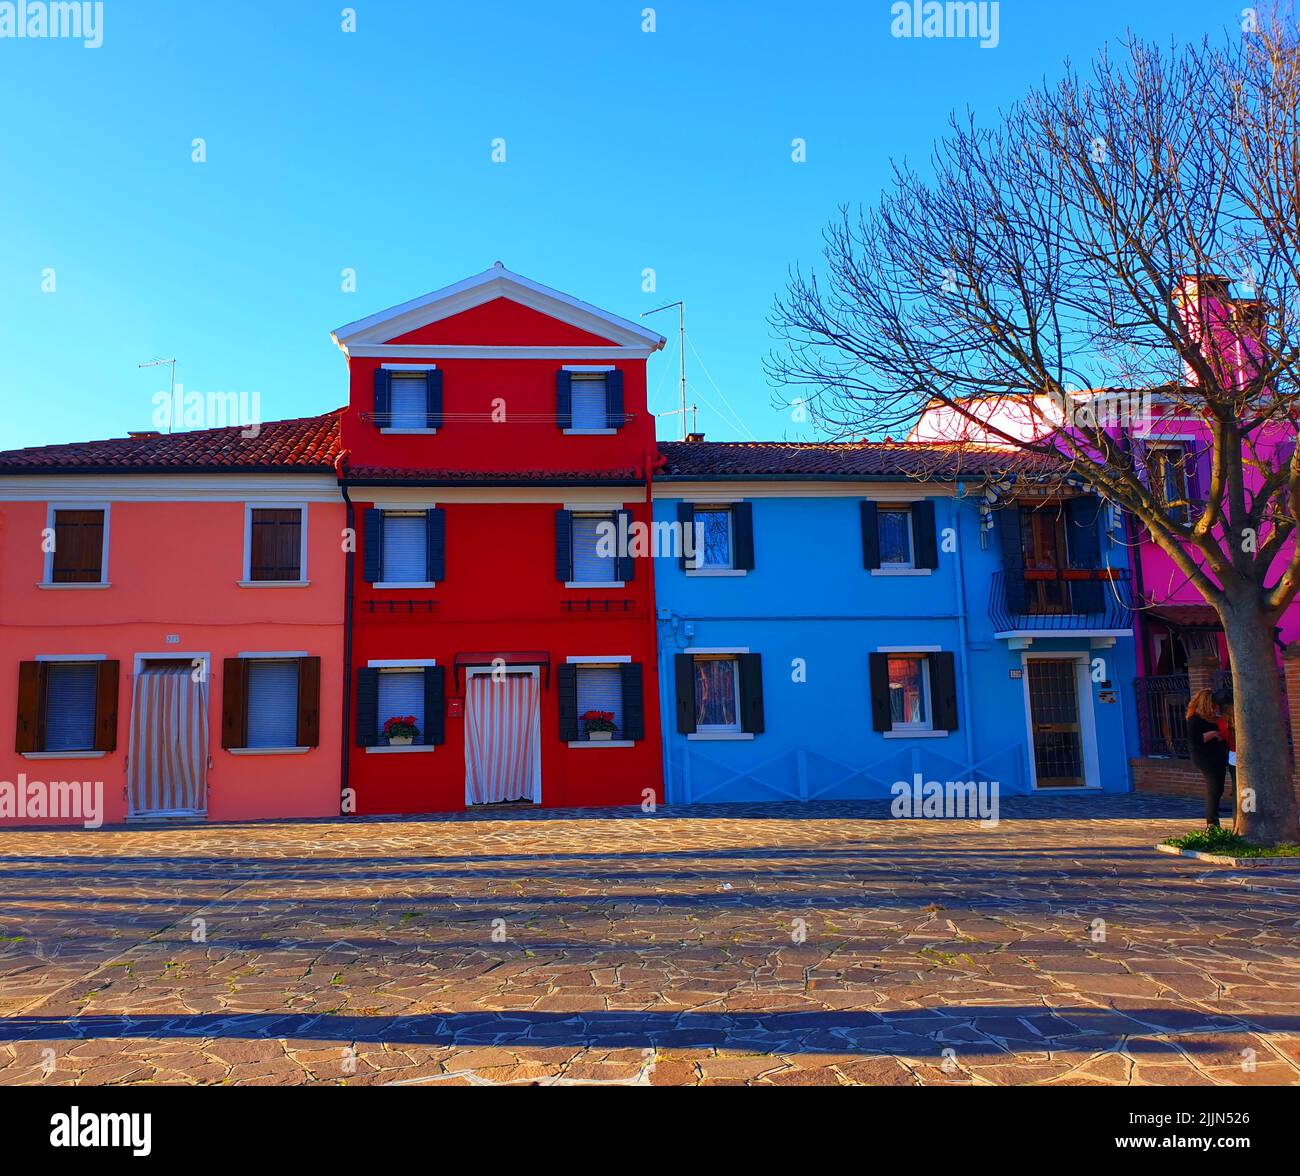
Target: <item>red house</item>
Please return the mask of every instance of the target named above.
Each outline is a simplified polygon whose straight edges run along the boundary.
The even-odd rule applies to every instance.
[[[338,329],[333,336],[349,360],[351,400],[341,419],[341,469],[350,533],[346,633],[344,804],[361,813],[422,812],[512,801],[557,806],[631,804],[662,795],[659,685],[656,673],[653,560],[628,558],[599,540],[611,523],[649,522],[655,423],[647,411],[646,360],[664,341],[642,327],[496,266],[477,276]]]

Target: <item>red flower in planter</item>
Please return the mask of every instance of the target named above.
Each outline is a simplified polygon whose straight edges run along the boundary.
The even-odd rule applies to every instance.
[[[614,721],[614,716],[612,712],[596,710],[591,710],[583,713],[580,717],[584,724],[587,732],[598,731],[604,731],[615,732],[617,728]]]

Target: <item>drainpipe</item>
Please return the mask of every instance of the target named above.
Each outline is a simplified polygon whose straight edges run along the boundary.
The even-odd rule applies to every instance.
[[[961,501],[967,496],[964,482],[960,480],[957,484],[958,496],[953,501],[953,523],[958,533],[957,556],[958,609],[957,616],[960,642],[962,650],[961,675],[962,701],[966,719],[964,724],[966,755],[969,768],[973,771],[975,759],[974,750],[973,714],[971,708],[971,690],[969,664],[970,658],[967,618],[968,614],[965,570],[960,533]]]
[[[656,466],[666,464],[665,459],[653,448],[647,448],[645,456],[645,494],[650,545],[648,564],[649,619],[651,646],[654,657],[657,691],[659,702],[659,737],[661,756],[661,786],[663,803],[668,804],[669,763],[669,751],[667,738],[665,705],[666,679],[660,651],[658,610],[655,589],[655,553],[653,547],[654,532],[653,497],[653,477]]]
[[[344,816],[344,801],[349,785],[350,757],[351,671],[353,622],[355,545],[355,509],[345,481],[345,465],[351,451],[343,450],[335,461],[335,471],[346,506],[346,526],[352,539],[345,557],[344,623],[340,782],[340,814]]]

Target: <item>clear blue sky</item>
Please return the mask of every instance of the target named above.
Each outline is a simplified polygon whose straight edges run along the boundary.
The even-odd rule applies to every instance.
[[[113,436],[150,425],[152,393],[166,385],[166,369],[137,369],[140,360],[175,354],[187,390],[259,392],[264,420],[337,408],[346,398],[345,362],[328,337],[330,329],[484,269],[493,261],[630,318],[665,301],[686,299],[688,336],[739,420],[732,419],[688,344],[688,372],[703,429],[713,439],[802,435],[771,403],[761,363],[771,344],[766,318],[790,262],[816,260],[820,231],[839,203],[875,199],[892,156],[924,157],[953,107],[990,113],[1071,57],[1081,62],[1130,25],[1145,35],[1185,40],[1237,24],[1239,1],[1001,0],[999,47],[958,40],[898,40],[890,35],[890,0],[661,0],[654,34],[641,32],[643,0],[463,1],[356,0],[357,32],[343,33],[337,0],[106,0],[102,49],[65,41],[0,40],[0,217],[1,448]],[[675,318],[656,320],[671,346],[651,361],[652,409],[672,408],[676,398]],[[342,268],[357,269],[357,293],[340,291]],[[792,138],[807,140],[807,163],[790,161]],[[641,292],[642,268],[657,270],[658,292]],[[506,139],[507,163],[490,161],[492,138]],[[193,138],[206,139],[207,163],[190,162]],[[55,270],[56,293],[41,292],[45,269]],[[673,437],[680,426],[668,417],[659,435]]]

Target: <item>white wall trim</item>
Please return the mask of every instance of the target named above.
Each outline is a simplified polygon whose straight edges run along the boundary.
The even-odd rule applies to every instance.
[[[564,502],[562,508],[569,511],[580,513],[600,513],[604,512],[613,513],[625,509],[624,504],[610,501],[602,501],[600,502]]]
[[[688,646],[682,650],[683,653],[705,655],[730,655],[747,654],[751,652],[750,647],[706,647]]]
[[[287,473],[265,474],[59,474],[0,476],[0,501],[59,501],[62,505],[76,509],[91,508],[106,501],[181,502],[241,502],[260,497],[291,497],[298,501],[331,502],[342,505],[342,494],[333,475],[307,475]]]
[[[202,662],[204,680],[211,680],[211,653],[203,653],[169,650],[162,652],[143,652],[134,654],[133,661],[133,673],[138,676],[141,672],[145,662],[154,660],[187,661],[191,663],[198,661]]]
[[[620,581],[585,582],[569,581],[564,584],[566,589],[621,589],[626,587],[625,583]]]
[[[389,362],[380,364],[380,368],[384,370],[392,370],[406,372],[418,371],[437,370],[437,365],[432,363],[406,362]]]
[[[583,665],[591,665],[624,664],[631,663],[632,659],[631,655],[621,654],[623,655],[580,655],[568,656],[565,660],[566,664]]]
[[[710,482],[706,481],[668,480],[656,481],[653,487],[653,499],[678,500],[707,504],[766,498],[832,498],[867,499],[881,503],[907,505],[925,499],[956,498],[956,486],[937,483],[926,483],[927,493],[919,495],[916,483],[900,479],[896,482],[848,481],[779,481],[767,480]]]
[[[586,373],[597,372],[608,372],[617,370],[616,366],[612,364],[605,365],[599,364],[566,364],[562,366],[561,370],[572,372]]]
[[[465,359],[536,360],[603,359],[631,361],[648,359],[658,349],[653,347],[608,345],[526,346],[514,345],[492,346],[488,345],[408,344],[366,344],[343,347],[344,353],[354,358],[417,357],[446,360]]]
[[[241,659],[258,660],[288,660],[305,658],[311,655],[306,651],[241,651],[236,656]]]
[[[435,659],[429,658],[427,659],[381,659],[369,660],[366,664],[368,668],[418,668],[435,666],[439,663]]]
[[[244,503],[244,519],[243,568],[240,585],[267,584],[292,585],[308,583],[308,503],[303,500],[251,500]],[[295,509],[301,512],[300,532],[299,575],[298,580],[270,581],[251,581],[251,552],[252,512],[257,509]]]
[[[590,740],[571,740],[566,743],[569,748],[631,748],[636,746],[635,741],[623,740],[594,741]]]
[[[39,662],[70,662],[74,663],[108,661],[107,655],[102,653],[95,654],[38,654],[32,659]]]
[[[914,644],[901,646],[877,646],[875,652],[880,653],[893,653],[900,654],[921,653],[942,652],[943,648],[941,645],[926,645]]]

